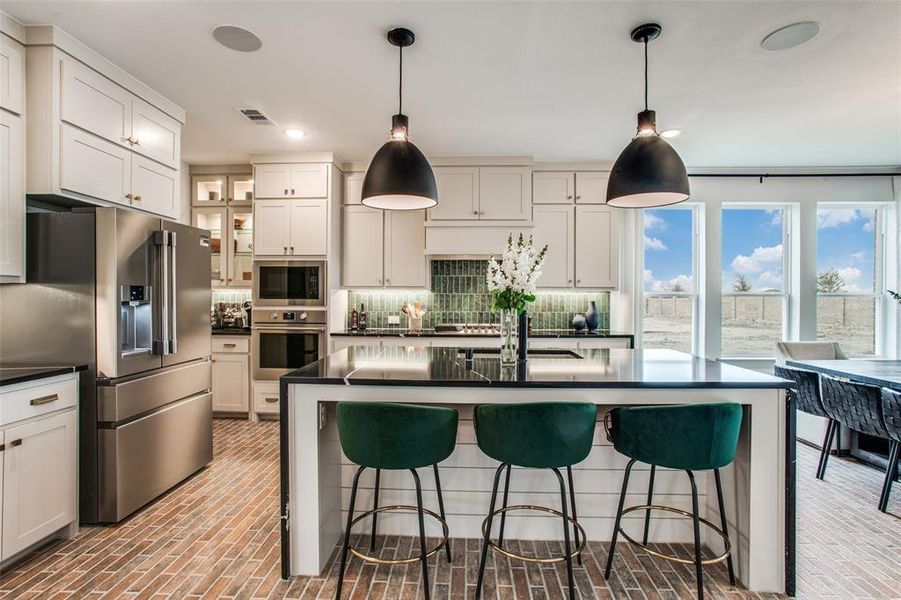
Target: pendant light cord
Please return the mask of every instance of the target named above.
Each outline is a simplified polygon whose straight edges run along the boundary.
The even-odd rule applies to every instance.
[[[642,39],[644,39],[644,89],[645,111],[649,110],[648,109],[648,37],[646,36]]]
[[[402,96],[403,74],[403,46],[400,46],[399,49],[400,53],[399,68],[399,90],[398,88],[399,105],[398,114],[402,114]]]

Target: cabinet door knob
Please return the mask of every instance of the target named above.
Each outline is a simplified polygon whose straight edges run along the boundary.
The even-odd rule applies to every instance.
[[[472,215],[473,214],[474,215],[478,215],[479,213],[479,211],[473,211]]]
[[[291,194],[292,196],[295,195],[295,191],[293,187],[291,190]]]
[[[288,249],[286,245],[284,248],[283,246],[283,253],[286,254],[287,254]]]
[[[290,253],[293,254],[294,254],[294,248],[292,245],[290,248]]]
[[[142,199],[143,198],[139,195],[135,195],[133,199],[136,201],[140,202]]]
[[[574,197],[571,195],[567,195],[566,198],[568,200],[570,200]]]
[[[130,193],[125,194],[125,196],[127,199],[132,200],[134,197],[134,195]]]
[[[568,279],[567,282],[567,283],[571,284],[573,282],[572,279]]]
[[[288,195],[288,189],[286,189],[288,188],[284,189],[284,195]]]
[[[576,283],[581,283],[581,279],[576,279]]]
[[[387,285],[391,285],[391,283],[390,279],[386,279],[385,281]]]
[[[576,200],[577,200],[581,199],[581,195],[576,195]]]

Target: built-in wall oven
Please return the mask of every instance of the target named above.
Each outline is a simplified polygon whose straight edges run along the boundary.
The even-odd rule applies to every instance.
[[[326,261],[271,261],[259,260],[254,262],[253,285],[253,299],[255,307],[283,307],[287,306],[320,307],[326,306]]]
[[[277,380],[281,375],[316,361],[326,355],[326,320],[327,314],[325,310],[314,310],[275,308],[253,310],[252,335],[253,378],[257,380]]]

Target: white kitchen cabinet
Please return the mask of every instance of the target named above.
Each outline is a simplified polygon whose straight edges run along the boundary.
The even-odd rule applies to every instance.
[[[260,256],[287,256],[290,245],[290,232],[291,200],[259,200],[254,203],[254,254]]]
[[[438,195],[438,204],[429,210],[429,220],[471,220],[478,219],[479,203],[479,167],[435,167],[433,170],[436,180]]]
[[[384,241],[383,228],[384,216],[388,212],[360,205],[343,207],[344,219],[342,238],[343,247],[342,284],[346,287],[379,287],[383,285],[384,275],[383,271]]]
[[[425,245],[424,211],[385,211],[384,256],[384,277],[386,286],[410,288],[425,287],[427,282],[426,261],[424,253]]]
[[[3,526],[0,559],[9,558],[60,529],[76,519],[77,498],[76,475],[76,445],[77,411],[70,410],[50,416],[31,420],[5,430],[5,449],[2,454],[3,460],[2,518]]]
[[[24,183],[25,167],[24,157],[25,141],[24,123],[23,118],[0,110],[0,282],[21,282],[24,277],[24,249],[25,203]]]
[[[255,198],[326,198],[328,194],[328,163],[263,163],[254,166]]]
[[[577,204],[606,204],[606,195],[609,173],[605,172],[575,172],[575,185],[576,195],[575,200]]]
[[[323,255],[327,254],[328,200],[259,200],[254,203],[254,254],[258,256],[298,256]]]
[[[178,121],[146,102],[138,98],[133,98],[131,113],[131,146],[136,152],[156,161],[175,169],[179,168],[180,154],[180,139],[181,127]]]
[[[614,288],[618,287],[619,271],[619,251],[618,218],[615,209],[604,205],[583,205],[576,207],[575,236],[576,242],[575,261],[576,287],[585,288]]]
[[[220,412],[236,412],[245,413],[249,411],[250,403],[249,353],[231,352],[219,353],[212,353],[212,377],[213,411]],[[234,343],[236,349],[238,344]]]
[[[278,415],[279,411],[279,382],[273,382],[253,381],[254,410],[257,414],[268,415]]]
[[[328,201],[323,199],[320,200],[291,200],[290,217],[290,233],[289,254],[293,256],[327,255]]]
[[[25,49],[20,43],[5,35],[0,34],[0,108],[21,116],[24,106],[24,63]]]
[[[192,206],[207,208],[213,207],[226,206],[228,197],[227,188],[228,176],[223,174],[213,174],[211,175],[194,175],[191,177],[192,183]]]
[[[128,206],[130,202],[132,165],[132,153],[122,146],[68,125],[63,125],[61,135],[61,149],[59,183],[60,189]]]
[[[106,77],[82,63],[70,57],[64,57],[60,64],[62,84],[60,108],[60,116],[63,121],[92,133],[122,147],[130,148],[132,117],[132,94]]]
[[[365,174],[360,172],[356,172],[345,175],[344,180],[344,205],[358,205],[362,204],[362,186]]]
[[[239,206],[250,206],[254,198],[254,182],[252,174],[241,175],[240,173],[233,175],[228,175],[227,180],[227,200],[230,205]]]
[[[548,248],[541,276],[538,281],[539,287],[546,288],[572,287],[574,278],[574,261],[575,243],[574,210],[573,205],[550,204],[548,205],[535,205],[534,210],[534,230],[533,235],[535,246],[539,249],[546,244]]]
[[[346,287],[397,287],[418,288],[425,287],[427,282],[426,261],[424,253],[425,243],[424,215],[422,211],[383,211],[362,206],[345,206],[344,212],[342,284]]]
[[[531,169],[527,167],[479,167],[479,220],[530,220],[532,203],[531,192]]]
[[[131,205],[136,208],[174,219],[178,217],[179,210],[178,201],[178,171],[138,155],[133,155],[131,162]]]
[[[533,193],[533,203],[538,204],[569,204],[573,203],[575,191],[575,176],[574,172],[551,171],[549,172],[534,172],[532,185]]]
[[[212,286],[226,286],[228,275],[228,241],[227,226],[228,208],[195,208],[192,212],[192,221],[194,226],[209,231],[210,235],[211,282]]]

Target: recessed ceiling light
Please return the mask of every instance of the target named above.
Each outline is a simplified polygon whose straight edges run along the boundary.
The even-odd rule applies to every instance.
[[[673,138],[677,136],[681,133],[681,129],[669,129],[661,132],[659,136],[666,138]]]
[[[791,24],[780,28],[772,32],[763,38],[760,44],[762,48],[772,51],[779,51],[788,49],[802,45],[816,36],[819,31],[819,26],[816,22],[806,21]]]
[[[262,45],[261,40],[253,33],[243,28],[230,25],[222,25],[215,27],[212,33],[217,42],[230,49],[242,52],[253,52],[259,50]]]
[[[285,132],[287,136],[293,139],[300,139],[306,136],[306,132],[302,130],[296,129],[286,129]]]

